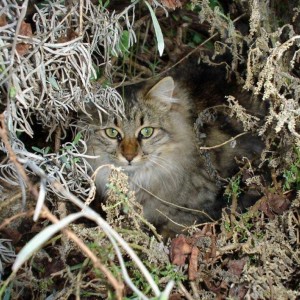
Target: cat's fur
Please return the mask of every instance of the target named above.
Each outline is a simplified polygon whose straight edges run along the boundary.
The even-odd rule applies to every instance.
[[[143,205],[145,218],[161,229],[177,232],[183,228],[176,224],[186,225],[209,220],[206,214],[213,218],[217,218],[224,203],[218,197],[220,189],[215,180],[207,171],[204,159],[199,154],[193,122],[193,113],[195,113],[195,103],[200,100],[188,93],[184,81],[176,81],[171,77],[166,77],[154,84],[147,84],[141,87],[130,88],[123,92],[126,118],[121,118],[114,115],[109,116],[100,124],[95,118],[90,129],[92,130],[91,137],[88,143],[88,154],[100,157],[96,159],[89,159],[93,169],[103,165],[112,164],[123,169],[125,173],[129,175],[130,186],[135,192],[137,201]],[[228,145],[220,150],[213,159],[220,171],[227,176],[234,160],[234,154],[240,152],[244,154],[247,147],[240,144],[240,149],[233,151]],[[96,186],[100,197],[105,198],[107,180],[109,173],[109,168],[101,168],[96,178]],[[217,144],[231,136],[212,126],[208,139],[212,139],[210,143]],[[154,128],[154,134],[148,138],[141,138],[141,129],[146,127]],[[114,128],[121,134],[115,139],[108,137],[104,131],[108,128]]]

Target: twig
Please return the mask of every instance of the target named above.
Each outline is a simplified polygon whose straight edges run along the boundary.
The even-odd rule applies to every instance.
[[[6,127],[4,113],[3,113],[1,114],[0,115],[0,136],[5,146],[9,156],[10,161],[14,164],[18,172],[18,173],[22,178],[29,188],[30,191],[36,199],[37,197],[38,199],[39,193],[37,189],[36,186],[33,185],[29,179],[21,163],[19,162],[17,157],[13,150],[9,141],[7,132]]]
[[[187,290],[181,282],[179,282],[178,285],[179,289],[185,297],[189,300],[195,300],[192,296]]]
[[[74,195],[64,188],[62,184],[51,177],[47,176],[45,172],[32,161],[28,160],[27,163],[33,172],[42,178],[47,180],[52,186],[54,190],[62,196],[68,199],[82,210],[80,213],[70,215],[63,219],[56,225],[58,225],[54,230],[54,227],[48,228],[47,235],[55,230],[62,230],[63,224],[67,224],[65,219],[69,218],[70,221],[83,216],[96,222],[101,227],[108,237],[116,252],[122,269],[122,273],[124,280],[131,288],[134,287],[134,292],[142,299],[148,299],[143,293],[136,288],[132,281],[123,268],[125,264],[120,251],[116,242],[118,242],[125,251],[131,258],[144,276],[148,283],[151,287],[156,297],[160,297],[162,295],[166,295],[174,284],[175,283],[171,280],[163,292],[160,291],[152,276],[140,259],[124,239],[114,230],[110,226],[99,214],[85,204]],[[23,253],[16,261],[13,267],[15,271],[20,267],[25,256],[30,255],[28,248],[26,249],[22,249]],[[80,247],[84,246],[83,242]],[[54,219],[55,222],[58,219]]]
[[[201,299],[196,285],[195,281],[191,281],[190,284],[191,287],[193,292],[193,297],[194,295],[193,299],[201,300],[199,299]]]
[[[61,139],[62,129],[60,125],[59,124],[56,128],[55,133],[55,142],[54,149],[55,153],[58,153],[61,146]]]
[[[152,193],[148,190],[143,187],[136,182],[134,182],[137,186],[146,192],[150,195],[152,196],[163,203],[168,204],[166,205],[172,206],[184,211],[188,211],[201,214],[206,216],[208,218],[213,222],[215,221],[209,214],[202,210],[200,210],[189,208],[174,204],[175,203],[169,202],[159,197]]]
[[[82,37],[83,29],[83,0],[80,0],[79,7],[79,36]]]
[[[8,67],[9,69],[8,77],[7,77],[9,81],[8,84],[8,90],[10,89],[11,85],[11,80],[13,72],[13,65],[15,61],[15,56],[16,48],[17,44],[18,34],[20,31],[22,23],[26,15],[27,8],[28,4],[28,0],[25,0],[22,5],[22,9],[19,17],[18,18],[15,34],[12,45],[11,53],[10,66]],[[8,111],[10,108],[9,102],[10,100],[10,96],[8,92],[7,94],[7,103]]]
[[[24,216],[29,217],[33,216],[34,212],[34,210],[29,210],[31,211],[23,212],[19,213],[13,216],[14,217],[6,218],[0,225],[0,231],[9,224],[16,219],[18,219]]]
[[[239,243],[235,243],[228,245],[218,249],[216,252],[216,256],[218,256],[228,252],[231,251],[237,250],[241,248],[243,244]]]
[[[12,206],[16,200],[17,200],[22,197],[22,193],[20,192],[18,192],[18,193],[14,195],[8,199],[4,200],[6,201],[1,201],[0,204],[0,213],[1,211],[1,210],[8,206]]]
[[[220,144],[214,146],[208,147],[201,147],[198,149],[203,150],[209,150],[221,147],[230,142],[248,133],[249,132],[243,132],[239,134],[234,137],[233,137],[226,141]]]
[[[74,241],[77,245],[93,263],[94,266],[103,272],[116,291],[116,293],[117,299],[121,300],[122,298],[122,292],[124,289],[124,284],[118,281],[113,275],[100,261],[95,255],[83,242],[79,237],[77,237],[75,233],[68,229],[62,229],[63,233],[70,239]],[[59,221],[49,210],[46,206],[43,206],[42,215],[53,223],[58,223]]]
[[[138,62],[133,61],[129,58],[125,60],[125,63],[129,64],[136,69],[148,76],[150,77],[154,74],[151,71],[151,70],[144,66],[137,63]]]
[[[218,35],[219,33],[217,32],[210,37],[204,41],[199,45],[191,51],[185,56],[177,62],[167,69],[161,72],[159,75],[161,75],[168,72],[183,61],[185,60],[193,54],[197,52],[200,49],[207,43]],[[246,15],[244,14],[242,14],[242,15],[238,17],[231,22],[235,23],[236,22],[244,16]]]
[[[235,220],[236,222],[235,214],[236,216],[236,212],[238,205],[238,201],[236,193],[233,193],[232,196],[232,201],[230,213],[230,219],[233,226],[234,224]]]
[[[172,223],[180,227],[185,228],[187,227],[182,224],[176,222],[169,217],[164,213],[158,209],[156,209],[156,211],[163,215],[165,217]]]

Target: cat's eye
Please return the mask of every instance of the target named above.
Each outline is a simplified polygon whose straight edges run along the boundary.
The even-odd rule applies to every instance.
[[[115,139],[119,138],[120,136],[119,132],[114,128],[106,128],[105,131],[106,135],[110,138]]]
[[[143,138],[147,138],[151,137],[154,131],[154,128],[152,127],[145,127],[141,129],[140,133],[140,137]]]

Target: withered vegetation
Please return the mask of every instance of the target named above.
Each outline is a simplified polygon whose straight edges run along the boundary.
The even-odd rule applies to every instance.
[[[35,1],[1,0],[0,13],[0,156],[0,299],[250,299],[299,299],[300,253],[300,128],[299,123],[300,67],[300,11],[298,1],[258,1],[175,0],[123,1]],[[87,133],[77,121],[80,114],[88,115],[87,103],[92,103],[99,112],[99,119],[103,113],[123,115],[123,101],[115,88],[166,74],[183,64],[192,55],[212,68],[218,64],[226,65],[227,81],[236,80],[243,89],[251,92],[257,103],[267,103],[268,109],[262,123],[240,104],[242,95],[227,95],[223,102],[229,117],[241,123],[245,131],[260,137],[265,145],[258,167],[246,159],[237,162],[241,170],[229,180],[225,193],[229,200],[228,209],[223,209],[222,220],[193,226],[171,241],[163,241],[153,226],[144,219],[142,209],[129,189],[126,175],[110,165],[109,201],[101,206],[102,214],[98,214],[88,206],[96,196],[91,168],[85,159]],[[262,197],[243,214],[236,210],[240,192],[244,189],[256,190]],[[212,118],[211,112],[207,110],[200,114],[195,126],[199,139],[199,149],[204,154],[214,149],[200,144],[199,124]]]

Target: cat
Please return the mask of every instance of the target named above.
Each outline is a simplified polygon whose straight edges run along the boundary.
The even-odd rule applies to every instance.
[[[212,100],[211,103],[201,104],[201,100],[193,92],[186,82],[187,78],[183,80],[184,74],[178,76],[166,76],[155,83],[149,82],[143,85],[132,86],[123,91],[125,110],[125,118],[114,115],[107,115],[101,124],[95,117],[91,125],[92,130],[91,137],[87,143],[88,154],[99,158],[88,160],[94,170],[100,166],[112,164],[117,167],[121,167],[129,177],[129,185],[135,192],[136,199],[143,207],[144,217],[162,232],[178,233],[186,226],[201,222],[214,220],[220,216],[221,208],[226,204],[219,195],[221,188],[214,176],[207,171],[206,161],[199,153],[198,146],[199,142],[196,137],[194,125],[197,102],[203,109],[210,104],[215,104],[219,101],[224,101],[224,97],[217,97],[218,101]],[[239,152],[243,155],[249,152],[249,141],[244,140],[245,145],[240,144],[240,149],[234,150],[228,145],[221,149],[217,149],[218,153],[213,156],[212,160],[215,165],[220,167],[218,172],[226,176],[231,174],[234,161],[234,155]],[[109,168],[101,168],[98,172],[95,183],[100,197],[105,198],[109,173]],[[209,134],[206,139],[216,144],[231,137],[215,125],[208,129]]]

